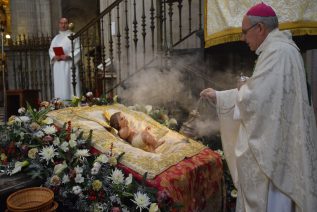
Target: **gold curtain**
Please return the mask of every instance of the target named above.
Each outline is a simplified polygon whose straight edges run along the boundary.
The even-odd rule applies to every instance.
[[[205,48],[220,44],[237,41],[240,41],[241,24],[243,16],[249,8],[256,4],[262,2],[258,0],[205,0],[204,24],[205,42]],[[277,1],[271,0],[267,0],[263,3],[270,4],[277,14],[279,21],[279,28],[282,30],[290,30],[294,36],[303,35],[317,35],[317,0],[281,0]]]

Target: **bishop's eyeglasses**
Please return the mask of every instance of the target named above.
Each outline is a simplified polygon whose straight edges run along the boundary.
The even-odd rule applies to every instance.
[[[242,29],[241,37],[242,36],[244,35],[245,36],[248,32],[250,30],[259,24],[260,23],[256,23],[254,24],[248,28],[246,29]]]

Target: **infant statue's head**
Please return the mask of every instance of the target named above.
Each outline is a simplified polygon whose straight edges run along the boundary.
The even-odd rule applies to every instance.
[[[110,118],[110,126],[116,129],[116,130],[120,130],[121,128],[129,126],[128,125],[128,121],[125,117],[121,112],[117,112],[113,114]]]

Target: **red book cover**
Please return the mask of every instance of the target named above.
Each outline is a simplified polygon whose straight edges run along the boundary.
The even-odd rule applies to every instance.
[[[62,47],[53,47],[53,50],[56,56],[59,56],[64,55],[64,52]]]

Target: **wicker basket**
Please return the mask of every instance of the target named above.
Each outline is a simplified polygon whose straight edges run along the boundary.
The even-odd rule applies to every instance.
[[[34,187],[32,188],[28,188],[17,191],[10,195],[7,199],[7,206],[9,211],[18,212],[36,212],[42,212],[50,210],[53,206],[52,205],[54,197],[54,193],[50,189],[42,187]]]
[[[55,212],[56,211],[58,207],[58,203],[55,201],[54,200],[52,207],[46,212]]]

